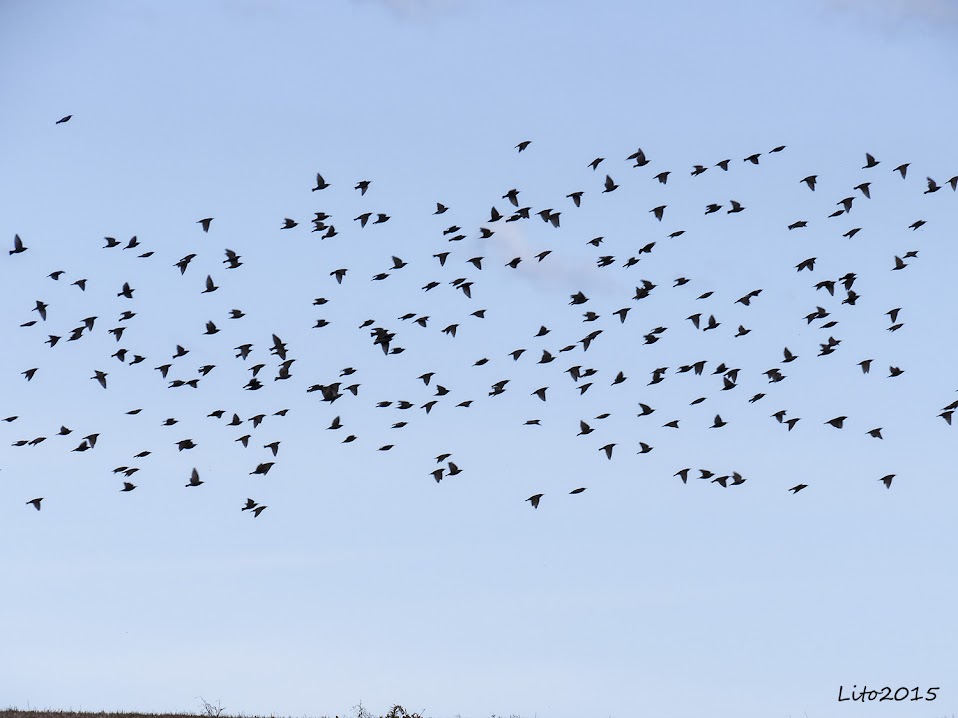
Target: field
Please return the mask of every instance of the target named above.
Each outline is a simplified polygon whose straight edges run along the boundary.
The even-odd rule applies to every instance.
[[[0,718],[281,718],[275,715],[265,716],[254,716],[242,714],[233,715],[226,712],[222,706],[211,704],[201,699],[202,710],[195,713],[155,713],[133,712],[90,712],[66,710],[62,711],[30,710],[22,710],[15,708],[0,709]],[[407,710],[398,704],[393,706],[384,714],[380,715],[370,711],[360,703],[352,708],[349,712],[343,714],[342,718],[427,718],[423,714]],[[322,718],[333,718],[323,714]]]

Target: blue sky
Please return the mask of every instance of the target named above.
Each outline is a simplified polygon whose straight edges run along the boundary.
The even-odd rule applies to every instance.
[[[343,715],[359,702],[379,712],[396,702],[434,716],[868,716],[876,707],[836,702],[839,686],[942,687],[938,700],[888,706],[889,715],[944,716],[958,710],[955,693],[953,428],[936,415],[957,398],[949,327],[957,195],[946,182],[958,173],[954,143],[957,11],[954,2],[673,3],[416,0],[237,2],[8,2],[0,6],[0,196],[2,376],[0,447],[0,567],[5,578],[0,702],[22,708],[195,711],[201,695],[238,714]],[[492,205],[507,215],[512,187],[524,206],[562,212],[559,229],[538,219],[489,223]],[[854,308],[813,285],[856,272]],[[361,325],[367,318],[393,332],[404,353],[385,356]],[[306,387],[355,380],[361,387],[330,405]],[[172,362],[169,380],[195,378],[200,365],[217,365],[195,388],[169,388],[153,367]],[[277,382],[271,334],[288,343],[293,378]],[[695,479],[699,467],[747,478],[735,488]],[[435,456],[448,452],[463,472],[434,483]],[[587,394],[564,372],[573,364],[598,370]],[[321,210],[340,234],[321,241],[308,222]],[[716,331],[696,331],[686,317],[697,311],[722,322]],[[717,363],[740,369],[735,390],[723,391]],[[135,237],[137,250],[103,249],[104,237]],[[252,364],[263,363],[261,391],[243,391]],[[71,328],[96,315],[95,330],[67,343]],[[801,420],[790,433],[769,415],[780,409]],[[386,212],[389,222],[360,228],[354,216]],[[834,328],[802,318],[825,305]],[[461,276],[474,282],[471,300],[448,284]],[[267,508],[258,518],[240,510],[248,496]],[[658,285],[647,299],[631,299],[644,278]],[[625,159],[641,146],[651,162],[638,169]],[[138,467],[125,494],[116,466]],[[829,219],[843,197],[856,196],[850,213]],[[70,451],[91,432],[101,435],[91,451]],[[902,329],[889,333],[887,311],[899,306]],[[761,373],[777,365],[788,379],[771,385]],[[225,269],[224,249],[241,254],[243,267]],[[832,355],[816,356],[830,335],[842,342]],[[904,271],[891,271],[895,257],[915,250]],[[702,377],[675,370],[707,359]],[[235,345],[253,343],[250,360],[235,359]],[[276,461],[268,476],[249,475],[263,461]],[[648,386],[654,368],[668,367],[663,383]],[[506,393],[489,398],[490,384],[505,378]],[[125,281],[135,288],[133,301],[116,296]],[[8,256],[17,233],[29,250]],[[179,452],[174,442],[190,437],[198,448]],[[601,328],[588,352],[576,342]],[[734,299],[762,288],[749,308]],[[317,171],[332,185],[311,193]],[[172,264],[196,253],[183,276]],[[183,487],[195,467],[205,484]],[[852,188],[870,180],[871,200]],[[944,187],[925,195],[927,175]],[[398,316],[430,317],[425,328]],[[819,175],[814,194],[799,180]],[[654,345],[641,337],[667,326]],[[823,422],[846,414],[841,431]],[[128,324],[120,342],[106,330]],[[106,391],[90,377],[108,371]],[[207,274],[220,288],[202,295]],[[693,467],[688,485],[672,474]],[[606,173],[620,188],[602,193]],[[195,221],[215,217],[207,235]],[[565,195],[584,191],[579,209]],[[785,345],[800,357],[782,364]],[[581,419],[596,431],[577,437]],[[44,496],[40,513],[24,502]],[[863,170],[867,151],[881,163]],[[341,285],[329,273],[349,268]]]

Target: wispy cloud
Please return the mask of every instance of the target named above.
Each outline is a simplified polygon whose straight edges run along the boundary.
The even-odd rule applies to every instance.
[[[551,254],[543,261],[537,261],[535,255],[544,249],[533,244],[523,230],[516,224],[503,224],[498,228],[493,238],[486,241],[485,247],[490,248],[495,254],[494,261],[504,263],[519,257],[523,260],[512,275],[539,287],[551,289],[560,288],[572,291],[585,290],[594,291],[602,294],[619,292],[631,286],[608,276],[598,279],[591,267],[570,261],[560,253]]]
[[[896,26],[902,23],[913,23],[935,27],[949,26],[958,27],[958,1],[954,0],[822,0],[825,8],[854,14],[872,22],[885,26]]]
[[[455,9],[462,5],[463,0],[353,0],[360,3],[380,5],[401,17],[415,19],[429,17],[439,13]]]

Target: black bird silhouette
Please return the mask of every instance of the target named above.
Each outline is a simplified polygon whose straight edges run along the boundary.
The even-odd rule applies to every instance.
[[[641,167],[650,163],[646,156],[643,150],[640,147],[636,152],[631,155],[627,157],[627,160],[634,160],[636,164],[633,166],[637,167]]]
[[[223,260],[223,263],[228,265],[227,269],[235,269],[242,265],[242,262],[239,261],[240,257],[237,253],[229,249],[225,249],[225,252],[227,259]]]
[[[68,122],[72,117],[72,115],[66,115],[60,119],[55,122],[55,124],[60,124]]]
[[[540,493],[529,497],[526,501],[529,501],[534,509],[538,508],[540,500],[544,494]]]
[[[41,510],[41,503],[44,499],[44,497],[39,497],[26,502],[25,501],[26,505],[33,505],[36,510],[39,511]]]
[[[27,247],[24,246],[22,241],[19,235],[15,235],[14,240],[14,249],[9,251],[8,254],[11,255],[18,254],[26,251]]]
[[[181,275],[184,274],[189,264],[197,255],[193,253],[186,255],[176,263],[172,266],[178,267],[180,269]]]

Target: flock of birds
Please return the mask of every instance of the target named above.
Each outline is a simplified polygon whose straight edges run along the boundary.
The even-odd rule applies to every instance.
[[[598,179],[594,190],[577,190],[564,195],[565,209],[525,207],[520,188],[509,188],[493,205],[486,220],[468,229],[450,220],[422,259],[438,277],[414,289],[421,298],[445,284],[461,294],[462,316],[439,330],[452,339],[470,322],[486,320],[487,309],[472,307],[492,260],[480,253],[470,257],[457,249],[466,238],[485,242],[510,223],[542,221],[548,227],[560,230],[562,214],[578,210],[593,195],[610,195],[621,188],[614,178],[599,169],[606,160],[598,156],[583,169]],[[625,334],[623,328],[634,309],[654,293],[662,291],[663,280],[641,279],[622,306],[607,312],[581,289],[569,292],[565,310],[580,314],[582,323],[599,326],[580,337],[533,349],[515,348],[496,358],[499,362],[526,364],[530,375],[569,354],[577,357],[561,372],[568,375],[567,388],[583,396],[600,380],[614,387],[629,380],[625,372],[585,366],[586,353],[594,342],[619,341],[649,345],[662,341],[667,333],[687,330],[662,326]],[[129,367],[144,364],[142,382],[157,377],[171,389],[195,389],[218,366],[210,361],[193,368],[186,363],[193,337],[184,337],[168,357],[151,360],[138,346],[123,346],[124,334],[137,317],[137,290],[129,281],[117,282],[115,296],[123,308],[115,325],[105,331],[115,351],[101,354],[101,364],[90,367],[90,380],[109,392],[114,370],[106,365],[117,361]],[[37,298],[20,328],[46,337],[42,342],[55,351],[72,342],[88,342],[91,335],[102,333],[102,319],[81,309],[89,283],[110,281],[108,277],[74,277],[70,270],[52,266],[45,280],[76,287],[74,300],[58,304]],[[241,390],[268,394],[276,382],[291,381],[296,357],[278,333],[272,333],[266,358],[252,341],[241,341],[223,361],[241,363],[249,376]],[[467,409],[508,392],[512,376],[492,382],[485,397],[458,398],[454,387],[444,386],[441,367],[415,377],[430,394],[422,400],[380,398],[369,402],[373,407],[404,412],[417,409],[428,415],[441,404]],[[216,218],[204,217],[195,221],[202,248],[168,263],[171,276],[186,276],[200,253],[222,253],[223,273],[200,278],[196,300],[227,288],[232,274],[244,267],[243,257],[230,247],[210,248],[208,238],[216,237]],[[417,347],[399,344],[399,326],[433,327],[430,315],[412,311],[381,319],[369,319],[359,324],[368,351],[394,356]],[[323,242],[365,231],[391,221],[391,215],[372,208],[354,217],[340,217],[318,210],[309,224]],[[329,406],[342,399],[362,402],[357,368],[345,367],[336,375],[305,383],[301,390]],[[303,331],[322,330],[331,324],[330,309],[350,301],[350,285],[357,283],[348,267],[328,267],[330,297],[315,297],[311,305],[326,315],[303,327]],[[826,304],[856,306],[858,274],[849,271],[842,276],[810,280],[809,289]],[[206,417],[237,430],[236,442],[248,448],[257,429],[270,417],[285,417],[289,409],[258,413],[244,420],[234,411],[212,406]],[[829,219],[849,216],[857,203],[869,201],[881,161],[866,153],[861,182],[839,198]],[[648,242],[628,258],[602,253],[603,236],[586,241],[596,253],[594,266],[633,268],[653,253],[660,241],[677,240],[686,230],[678,229],[663,234],[663,240]],[[731,332],[718,309],[701,309],[688,314],[686,326],[701,334],[721,329],[736,339],[754,331],[740,324]],[[783,370],[802,358],[786,345],[775,365],[763,372],[765,389],[749,395],[748,404],[758,404],[787,376]],[[719,472],[704,468],[682,467],[673,474],[685,484],[691,476],[726,488],[742,485],[747,479],[739,471]],[[146,262],[165,261],[161,252],[148,249],[135,236],[125,242],[106,236],[103,252],[130,252]],[[700,360],[652,369],[648,386],[657,385],[678,374],[702,376],[710,362]],[[153,450],[143,450],[113,469],[122,482],[121,493],[137,490],[133,478]],[[731,392],[739,387],[741,369],[714,361],[708,372],[717,379],[717,392]],[[535,266],[553,261],[563,245],[553,242],[552,249],[516,256],[504,264],[503,269],[516,270],[525,263]],[[438,483],[463,472],[450,451],[435,455],[436,464],[425,473]],[[631,169],[647,172],[649,180],[666,186],[673,172],[645,168],[653,163],[641,149],[627,157]],[[839,324],[830,307],[816,305],[800,322],[829,332]],[[281,440],[261,445],[269,453],[256,462],[249,475],[266,476],[279,460]],[[391,254],[370,281],[383,282],[401,273],[412,262]],[[202,338],[220,334],[223,321],[241,323],[247,312],[235,307],[225,317],[206,320]],[[609,411],[577,421],[578,432],[571,438],[602,434],[601,423],[611,415]],[[735,215],[748,210],[740,201],[707,203],[703,213]],[[957,174],[941,184],[928,176],[921,186],[928,196],[944,190],[958,191]],[[919,250],[911,250],[892,257],[887,270],[898,273],[918,259]],[[769,416],[791,433],[801,419],[781,408]],[[731,158],[712,165],[694,165],[688,175],[731,171]],[[325,429],[342,434],[343,445],[359,440],[336,415]],[[739,161],[756,167],[787,148],[779,145],[764,153],[755,153]],[[30,245],[17,234],[8,253],[11,264],[30,250]],[[43,362],[23,369],[22,378],[42,388]],[[400,440],[410,421],[401,419],[390,423],[398,438],[376,449],[388,453]],[[622,449],[621,442],[609,441],[592,448],[608,461]],[[830,336],[819,344],[818,358],[838,352],[842,339]],[[71,452],[95,451],[100,433],[84,435]],[[765,288],[754,288],[733,301],[745,308],[760,300]],[[527,393],[534,406],[541,406],[553,390],[546,384]],[[902,329],[901,306],[887,310],[889,333]],[[795,272],[814,275],[818,258],[811,256],[794,265]],[[674,292],[685,292],[686,285],[695,286],[695,278],[680,276],[668,278]],[[373,181],[363,179],[353,185],[360,198],[376,195]],[[693,293],[687,297],[692,306],[708,307],[712,291]],[[257,517],[268,507],[249,497],[240,509]],[[958,400],[944,405],[936,416],[951,426]],[[276,225],[279,231],[303,231],[298,220],[286,217]],[[849,416],[824,417],[820,423],[841,431]],[[783,233],[805,230],[810,220],[799,219],[783,224]],[[39,436],[12,441],[16,448],[41,445],[48,437]],[[455,214],[452,208],[438,201],[432,214],[444,225],[446,213]],[[811,192],[817,191],[818,175],[793,178]],[[665,203],[647,210],[659,222],[672,213]],[[198,448],[192,437],[174,441],[178,453]],[[195,467],[184,486],[195,489],[205,483]],[[542,324],[529,340],[542,343],[553,331]],[[913,177],[906,162],[892,169],[906,183]],[[319,173],[312,191],[321,194],[332,185]],[[870,373],[874,359],[865,357],[854,363],[864,375]],[[647,417],[657,410],[645,402],[637,402],[638,417]],[[716,412],[708,429],[721,429],[729,423]],[[882,440],[882,426],[866,427],[864,434]],[[524,500],[537,509],[546,492],[536,493]],[[887,377],[893,379],[906,372],[902,367],[889,366]],[[876,478],[887,488],[891,488],[895,473]],[[655,447],[639,441],[636,454],[647,454]],[[25,503],[39,511],[44,497],[35,497]],[[661,428],[678,429],[682,419],[670,419]],[[841,237],[852,239],[863,228],[851,227]],[[470,364],[478,368],[494,361],[484,356]],[[517,422],[524,426],[540,426],[541,418]],[[801,482],[787,489],[795,494],[809,487]],[[64,438],[74,432],[62,425],[55,434]],[[914,233],[926,223],[918,218],[909,227]],[[532,141],[523,141],[514,148],[523,154]],[[135,418],[143,409],[134,406],[125,413]],[[170,417],[161,424],[167,428],[181,420]],[[11,415],[0,420],[13,425],[19,416]],[[568,493],[575,496],[587,488],[579,485]],[[690,403],[695,406],[708,400],[705,394]],[[275,370],[272,381],[263,383],[268,370]],[[55,124],[72,120],[69,114]]]

